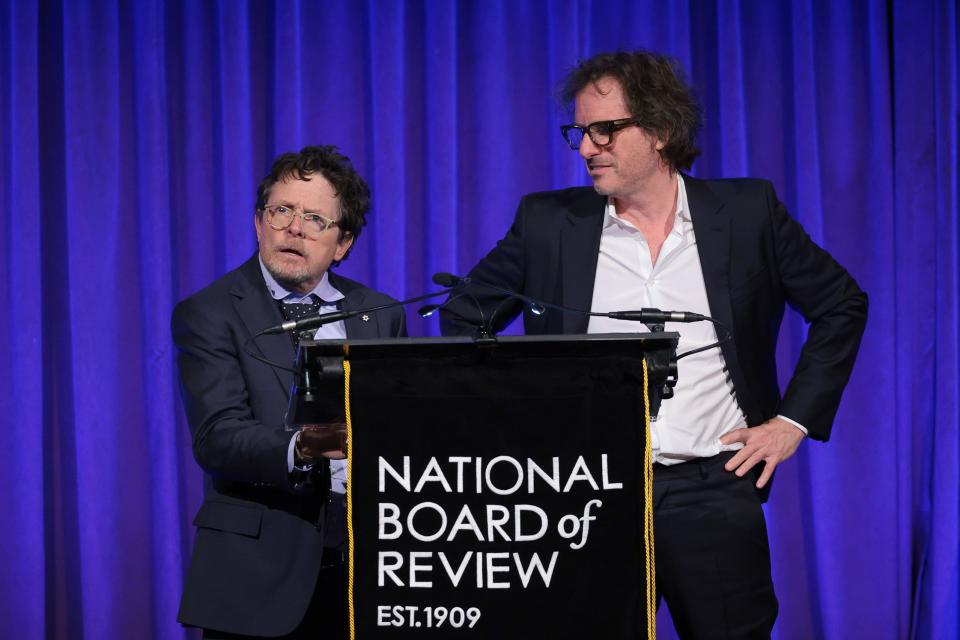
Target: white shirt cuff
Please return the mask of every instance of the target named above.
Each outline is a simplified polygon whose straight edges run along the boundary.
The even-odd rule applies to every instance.
[[[804,436],[808,436],[808,430],[802,425],[794,420],[793,420],[788,417],[782,415],[778,415],[777,417],[791,424],[803,432]]]
[[[300,432],[299,431],[294,433],[288,446],[287,458],[288,468],[288,473],[310,471],[313,467],[313,463],[308,464],[301,466],[297,466],[295,463],[295,452],[297,437]]]

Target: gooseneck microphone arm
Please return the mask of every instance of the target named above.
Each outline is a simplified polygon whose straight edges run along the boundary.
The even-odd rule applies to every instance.
[[[547,308],[563,312],[569,312],[588,315],[607,315],[600,313],[596,313],[570,308],[536,299],[500,286],[486,282],[475,280],[470,277],[461,277],[445,272],[438,272],[432,277],[433,282],[441,286],[449,286],[464,287],[471,285],[483,287],[509,296],[501,301],[493,311],[488,327],[493,332],[493,320],[497,313],[504,303],[512,299],[520,300],[537,315],[541,315]]]
[[[464,286],[468,285],[481,286],[520,300],[531,306],[596,317],[607,317],[621,320],[639,322],[647,324],[661,324],[665,322],[675,322],[686,323],[711,320],[709,317],[690,312],[666,311],[653,308],[645,308],[637,310],[602,312],[596,312],[573,308],[538,300],[497,285],[467,277],[461,277],[445,272],[441,272],[433,275],[433,281],[442,286]]]
[[[520,300],[530,312],[537,316],[542,315],[546,312],[545,305],[534,300],[526,296],[519,294],[510,294],[501,300],[494,309],[490,316],[487,327],[487,333],[493,336],[494,332],[493,324],[498,313],[505,304],[512,300]]]
[[[421,317],[425,317],[462,297],[470,299],[476,307],[478,312],[480,321],[476,328],[477,332],[475,340],[485,342],[495,339],[492,330],[492,320],[496,313],[495,309],[489,323],[485,318],[483,308],[478,299],[466,290],[472,281],[469,277],[461,277],[445,272],[437,272],[431,278],[433,283],[458,292],[439,305],[428,305],[419,310]]]
[[[665,322],[686,323],[705,321],[713,323],[717,327],[718,341],[677,355],[678,359],[719,346],[732,338],[732,332],[724,325],[711,317],[691,312],[667,311],[654,308],[644,308],[636,310],[597,312],[567,307],[538,300],[497,285],[467,277],[461,277],[447,272],[440,272],[433,275],[433,282],[446,287],[455,287],[480,286],[507,295],[497,305],[492,313],[488,323],[484,323],[479,303],[476,299],[481,316],[480,332],[492,335],[495,317],[504,304],[512,299],[522,300],[536,315],[542,314],[547,308],[567,313],[574,313],[594,317],[607,317],[613,319],[643,323],[649,327],[653,325],[662,326]]]
[[[254,338],[264,335],[271,335],[295,331],[301,331],[344,320],[365,313],[371,313],[408,304],[443,295],[449,294],[453,289],[449,288],[443,290],[425,294],[401,301],[383,304],[359,309],[339,311],[321,314],[316,316],[294,321],[288,321],[262,330],[253,336]]]

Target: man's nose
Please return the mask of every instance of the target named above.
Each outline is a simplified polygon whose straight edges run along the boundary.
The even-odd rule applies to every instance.
[[[578,152],[584,160],[586,160],[596,155],[600,152],[600,149],[585,132],[578,147]]]
[[[294,217],[290,224],[287,228],[288,232],[296,236],[304,236],[303,227],[303,213],[299,211],[294,213]]]

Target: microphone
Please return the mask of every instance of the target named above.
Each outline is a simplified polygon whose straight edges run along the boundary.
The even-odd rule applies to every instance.
[[[303,331],[308,329],[318,327],[330,323],[344,320],[365,311],[372,311],[372,308],[367,310],[345,311],[328,312],[317,316],[296,320],[286,321],[278,325],[260,331],[257,335],[272,335],[295,331]]]
[[[661,324],[667,322],[689,323],[702,321],[709,319],[705,316],[691,312],[665,311],[654,308],[644,308],[639,310],[617,311],[607,312],[595,314],[615,319],[631,321],[637,321],[643,323],[650,323]]]
[[[264,335],[272,335],[295,331],[301,331],[344,320],[361,314],[374,312],[396,307],[451,293],[452,287],[439,291],[425,294],[401,301],[353,310],[344,310],[326,313],[316,316],[293,321],[288,321],[262,330],[253,337]]]
[[[450,273],[444,272],[436,272],[431,278],[433,283],[446,288],[451,288],[468,285],[471,281],[471,277],[460,277]]]

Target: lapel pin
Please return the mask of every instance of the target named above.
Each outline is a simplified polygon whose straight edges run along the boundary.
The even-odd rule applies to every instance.
[[[370,320],[370,316],[367,314],[363,314],[361,317],[362,321],[367,322]]]

